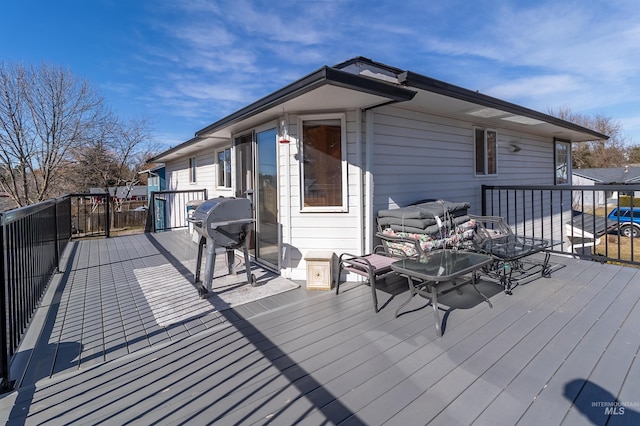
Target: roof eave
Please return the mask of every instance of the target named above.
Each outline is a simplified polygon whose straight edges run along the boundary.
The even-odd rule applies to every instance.
[[[218,129],[225,127],[272,108],[289,100],[327,84],[377,95],[399,102],[411,100],[415,96],[416,92],[407,88],[395,85],[324,66],[320,69],[261,99],[214,123],[196,132],[196,137],[202,136]]]
[[[398,76],[400,82],[408,86],[450,97],[515,114],[549,123],[570,130],[588,134],[593,136],[595,140],[604,140],[609,139],[609,136],[550,115],[546,114],[515,104],[480,93],[409,71],[406,71]]]
[[[324,85],[331,85],[376,95],[386,98],[392,102],[410,101],[416,95],[416,91],[386,82],[354,74],[333,68],[325,66],[318,70],[253,103],[218,121],[196,132],[195,137],[172,148],[152,158],[147,162],[158,162],[169,155],[192,145],[202,140],[209,134],[249,118],[311,91]]]
[[[203,139],[199,137],[195,137],[188,140],[157,155],[151,158],[146,161],[147,164],[154,163],[163,163],[165,158],[173,153],[191,145]]]

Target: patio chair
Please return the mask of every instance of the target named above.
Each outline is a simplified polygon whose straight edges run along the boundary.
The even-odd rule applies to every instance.
[[[376,288],[376,284],[377,280],[386,278],[388,276],[397,274],[391,268],[391,264],[401,257],[395,257],[387,253],[383,249],[381,245],[374,249],[374,252],[369,254],[360,256],[347,253],[341,254],[339,258],[339,265],[337,273],[336,286],[336,294],[339,294],[340,284],[340,277],[343,270],[357,274],[366,278],[365,284],[369,285],[371,290],[374,312],[379,312]]]
[[[494,258],[494,262],[483,269],[484,274],[504,287],[506,294],[512,294],[512,289],[518,285],[539,277],[548,277],[550,273],[549,263],[550,253],[544,250],[550,245],[545,239],[515,235],[503,217],[494,216],[470,216],[476,223],[476,231],[474,237],[474,250],[488,254]],[[545,251],[543,260],[525,259],[531,255]]]

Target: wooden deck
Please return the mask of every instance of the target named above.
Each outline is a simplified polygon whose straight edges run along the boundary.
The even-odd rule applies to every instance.
[[[640,424],[640,280],[639,269],[552,256],[552,262],[565,265],[551,275],[515,288],[513,296],[506,296],[494,283],[480,282],[482,291],[491,295],[492,309],[469,287],[439,300],[440,304],[454,308],[446,316],[445,336],[437,338],[428,301],[416,296],[397,319],[394,312],[406,296],[404,282],[392,280],[378,295],[382,310],[375,315],[368,287],[346,284],[344,293],[309,291],[301,288],[229,310],[181,310],[179,320],[163,327],[140,297],[140,277],[135,278],[135,270],[151,268],[166,274],[167,264],[187,278],[191,272],[181,263],[192,255],[187,245],[173,234],[151,236],[132,236],[76,243],[69,253],[69,265],[54,285],[39,320],[42,332],[31,338],[32,356],[16,364],[27,370],[15,392],[4,395],[0,403],[0,420],[31,424],[127,424],[345,424],[537,425]],[[70,290],[82,283],[84,297]],[[101,343],[89,348],[92,334]],[[109,333],[105,324],[113,324],[118,329]],[[108,315],[116,304],[116,319]],[[180,298],[174,294],[167,295],[172,301]]]

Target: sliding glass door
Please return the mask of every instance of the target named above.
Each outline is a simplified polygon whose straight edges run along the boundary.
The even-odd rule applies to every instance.
[[[255,132],[256,148],[256,186],[254,192],[254,203],[256,211],[256,259],[276,268],[279,264],[278,237],[279,233],[278,224],[278,204],[277,167],[277,132],[275,127]]]

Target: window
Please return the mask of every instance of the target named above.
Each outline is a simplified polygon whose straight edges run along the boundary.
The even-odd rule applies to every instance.
[[[496,131],[476,128],[474,133],[475,145],[475,175],[497,175],[497,135]]]
[[[197,167],[196,162],[196,158],[194,157],[190,157],[189,160],[189,182],[191,183],[195,183],[196,181],[196,169]]]
[[[301,165],[302,209],[308,211],[346,211],[347,198],[346,181],[346,164],[345,127],[343,115],[302,116],[298,127],[302,129],[301,136]]]
[[[217,152],[217,186],[223,188],[231,188],[232,185],[231,180],[231,148],[227,148]]]
[[[555,171],[555,185],[567,184],[569,183],[570,169],[570,158],[571,146],[569,142],[556,140],[555,143],[554,167]]]

